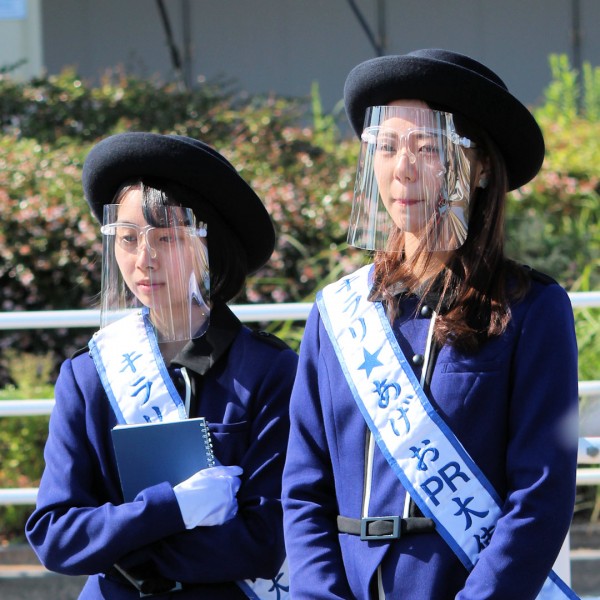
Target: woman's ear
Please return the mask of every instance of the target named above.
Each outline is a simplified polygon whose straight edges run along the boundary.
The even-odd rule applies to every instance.
[[[489,177],[490,171],[489,160],[488,156],[478,159],[476,165],[477,169],[475,175],[476,187],[481,188],[486,188],[489,183]]]
[[[477,187],[480,188],[485,188],[488,186],[489,180],[488,176],[486,173],[482,173],[479,177],[477,183]]]

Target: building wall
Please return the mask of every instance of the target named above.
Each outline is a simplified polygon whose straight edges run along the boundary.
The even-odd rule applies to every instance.
[[[253,93],[275,93],[296,96],[309,96],[312,82],[318,82],[325,107],[330,110],[340,101],[346,73],[356,64],[375,55],[373,48],[346,0],[165,0],[176,42],[181,48],[187,38],[190,57],[186,71],[194,81],[221,76],[234,79],[240,88]],[[404,53],[418,48],[438,46],[469,54],[487,64],[503,78],[511,90],[527,104],[539,101],[550,78],[548,56],[552,53],[567,53],[573,61],[572,8],[578,4],[580,12],[582,60],[600,66],[600,37],[596,34],[600,19],[600,2],[595,0],[441,0],[426,2],[419,0],[356,0],[358,5],[374,32],[379,32],[378,17],[383,6],[385,53]],[[98,78],[106,69],[120,67],[129,72],[169,80],[174,77],[165,35],[154,0],[42,0],[43,62],[49,73],[56,73],[66,65],[73,65],[85,78]]]
[[[42,68],[42,49],[40,0],[0,0],[0,69],[8,70],[11,77],[27,79],[39,74]]]

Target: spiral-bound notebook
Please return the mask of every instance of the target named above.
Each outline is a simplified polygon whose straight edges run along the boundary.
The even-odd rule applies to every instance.
[[[158,422],[128,425],[118,425],[113,428],[112,435],[124,500],[131,501],[142,490],[150,486],[167,481],[173,486],[183,481],[198,471],[215,465],[210,434],[206,420],[200,417],[171,422]]]

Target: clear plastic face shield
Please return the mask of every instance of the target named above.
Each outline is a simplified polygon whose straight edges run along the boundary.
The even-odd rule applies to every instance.
[[[128,309],[146,308],[159,342],[170,342],[188,340],[199,337],[207,330],[209,319],[209,273],[206,225],[197,222],[191,209],[174,206],[143,206],[141,189],[133,188],[125,193],[120,204],[104,205],[103,232],[103,259],[101,305],[101,326],[103,327],[128,314]]]
[[[463,244],[467,236],[470,189],[470,164],[467,149],[476,147],[474,143],[456,133],[452,114],[423,108],[396,106],[375,106],[367,110],[361,145],[348,238],[349,245],[370,250],[402,250],[394,243],[400,233],[413,235],[424,248],[430,251],[454,250]]]

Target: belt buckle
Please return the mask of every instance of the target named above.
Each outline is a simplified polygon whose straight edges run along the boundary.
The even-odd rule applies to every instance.
[[[383,517],[365,517],[361,519],[361,526],[360,539],[364,541],[373,540],[398,539],[400,538],[400,526],[401,518],[398,516],[387,516]],[[389,534],[368,534],[368,527],[371,523],[383,521],[392,522],[392,532]]]

